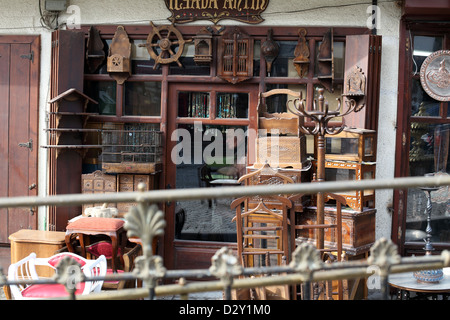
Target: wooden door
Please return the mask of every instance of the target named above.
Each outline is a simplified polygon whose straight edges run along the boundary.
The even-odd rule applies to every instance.
[[[203,164],[211,162],[206,161],[214,141],[214,146],[219,150],[219,146],[228,147],[229,140],[226,134],[222,135],[225,129],[240,130],[255,129],[257,112],[258,86],[253,84],[226,85],[218,84],[197,84],[175,83],[169,87],[168,96],[168,113],[172,115],[168,118],[166,148],[165,184],[167,189],[209,187],[202,182],[201,173]],[[221,199],[217,201],[180,201],[169,203],[165,207],[167,224],[164,243],[164,260],[167,268],[184,269],[206,268],[210,266],[212,257],[217,250],[224,246],[236,248],[236,227],[232,219],[234,213],[230,208],[231,199]],[[212,176],[218,175],[217,167],[240,168],[245,172],[245,164],[235,158],[218,163],[209,164]],[[254,148],[253,143],[241,141],[238,147],[243,147],[246,155]],[[178,134],[184,139],[183,162],[178,157],[180,143]],[[208,130],[216,136],[218,140],[207,135]],[[188,160],[187,152],[193,157]],[[223,156],[228,154],[224,149]],[[229,101],[230,96],[235,100]],[[180,215],[182,210],[185,215]]]
[[[0,197],[32,196],[37,195],[37,179],[38,119],[39,66],[40,50],[40,36],[0,36],[0,182]],[[34,208],[13,208],[9,209],[0,209],[0,244],[9,243],[8,236],[21,229],[36,229],[37,223],[37,213]]]

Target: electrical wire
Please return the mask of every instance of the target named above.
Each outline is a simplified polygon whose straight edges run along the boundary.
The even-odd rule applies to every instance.
[[[287,14],[296,14],[311,11],[324,9],[337,8],[362,5],[371,5],[372,3],[370,0],[365,2],[357,2],[345,4],[335,5],[326,5],[303,9],[286,11],[281,11],[265,12],[264,15],[268,16],[272,15]],[[42,27],[49,30],[55,30],[59,28],[58,22],[59,12],[53,12],[43,11],[41,4],[42,0],[39,0],[39,10],[41,18],[40,21]],[[143,20],[114,21],[104,23],[90,23],[92,24],[101,25],[120,24],[143,23],[150,23],[150,21],[156,22],[158,23],[167,21],[167,19],[147,19]],[[34,28],[37,26],[32,26],[28,27],[20,27],[16,28],[12,27],[0,27],[0,30],[4,30],[25,29]],[[378,3],[397,3],[399,0],[379,0]]]
[[[40,22],[41,26],[45,28],[46,29],[53,31],[58,29],[58,21],[59,13],[57,12],[42,11],[42,0],[39,0],[39,4]]]

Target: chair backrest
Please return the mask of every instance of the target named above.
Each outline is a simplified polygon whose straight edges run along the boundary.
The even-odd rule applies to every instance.
[[[35,252],[17,262],[10,265],[8,271],[8,280],[14,281],[15,280],[39,280],[39,276],[36,271],[36,266],[46,266],[56,270],[57,267],[60,261],[66,257],[70,257],[80,264],[81,269],[85,276],[91,278],[96,276],[101,277],[106,276],[107,269],[106,258],[102,256],[95,260],[88,260],[76,254],[68,252],[63,252],[47,258],[37,258]],[[92,292],[100,292],[104,280],[97,280],[95,281],[89,281],[85,282],[84,291],[80,294],[88,294]],[[16,299],[22,297],[21,292],[27,287],[23,285],[10,285],[11,293]]]

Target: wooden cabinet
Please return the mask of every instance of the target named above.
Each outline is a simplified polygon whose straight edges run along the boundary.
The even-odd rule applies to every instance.
[[[349,255],[355,256],[368,251],[375,240],[375,221],[376,209],[366,209],[361,212],[355,212],[352,210],[342,210],[343,245],[343,250]],[[316,218],[316,207],[309,207],[304,209],[304,213],[296,213],[296,225],[311,225],[315,224]],[[315,238],[313,229],[297,230],[296,239],[297,243],[305,241],[314,241]],[[336,228],[329,228],[325,230],[325,243],[326,247],[336,247]],[[332,207],[326,207],[324,220],[326,224],[336,224],[336,208]]]
[[[350,161],[359,162],[372,162],[376,161],[376,154],[377,138],[375,130],[348,128],[338,134],[334,135],[325,135],[325,159],[330,160]]]
[[[10,235],[9,239],[11,242],[11,263],[14,263],[24,258],[33,252],[40,258],[47,258],[57,253],[57,251],[65,246],[65,232],[46,231],[36,230],[22,229]],[[53,276],[54,270],[43,266],[38,268],[36,268],[40,276],[45,277]]]
[[[90,174],[82,174],[82,193],[90,194],[95,193],[133,192],[138,190],[138,186],[141,182],[145,184],[145,190],[153,190],[158,188],[159,181],[158,177],[159,171],[151,174],[108,174],[98,170]],[[119,217],[123,217],[128,212],[130,207],[136,205],[133,203],[118,203],[116,204],[112,203],[107,205],[110,207],[117,207],[119,215]],[[83,206],[83,214],[86,208],[102,204],[87,204]]]

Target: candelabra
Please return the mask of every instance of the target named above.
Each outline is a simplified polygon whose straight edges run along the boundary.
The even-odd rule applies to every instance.
[[[331,120],[338,117],[343,117],[351,113],[362,109],[354,99],[349,98],[345,100],[346,107],[342,107],[341,100],[337,98],[338,104],[335,110],[330,110],[329,106],[323,95],[324,89],[320,88],[318,91],[319,95],[317,104],[315,100],[313,102],[313,110],[306,110],[306,103],[301,94],[299,98],[292,101],[294,108],[287,104],[290,111],[300,117],[308,118],[314,123],[314,127],[308,127],[304,125],[300,125],[300,129],[303,133],[317,136],[317,169],[316,178],[317,182],[321,182],[325,181],[325,134],[334,135],[340,133],[345,127],[344,120],[339,127],[328,125]],[[316,221],[317,225],[324,225],[324,215],[325,195],[322,191],[317,194],[317,214]],[[324,249],[324,228],[318,228],[316,235],[316,245],[318,249]]]

